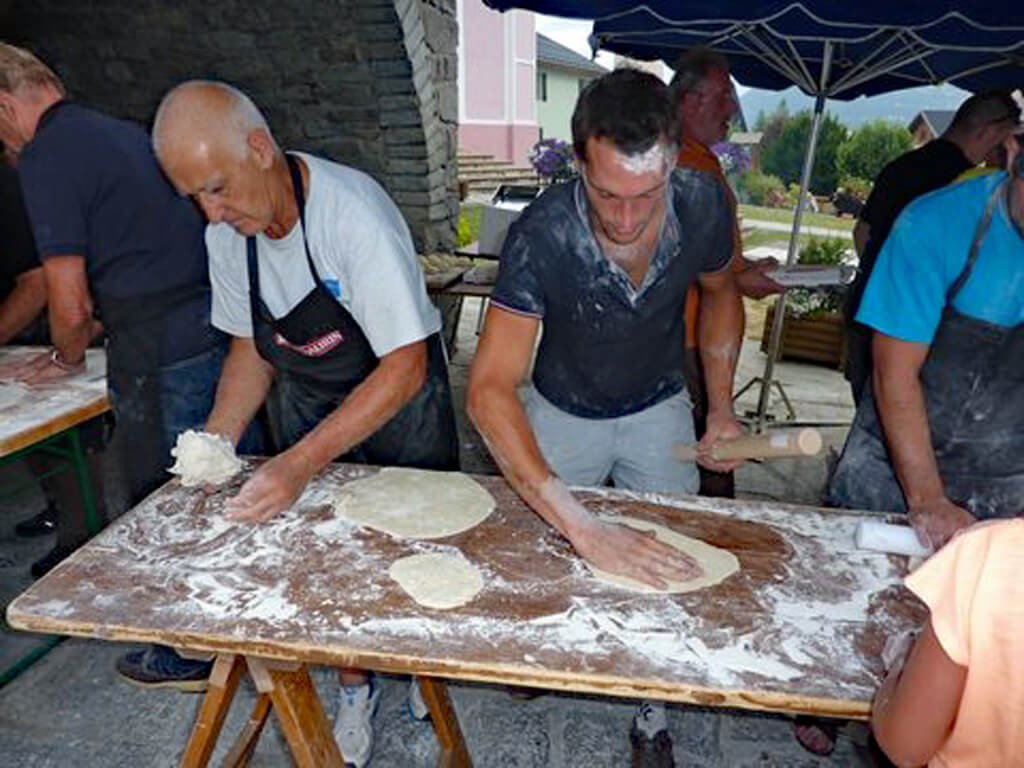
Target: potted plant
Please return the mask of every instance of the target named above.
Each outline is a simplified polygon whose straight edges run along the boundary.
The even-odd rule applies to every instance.
[[[556,183],[573,179],[577,174],[576,170],[574,150],[571,144],[563,140],[555,138],[548,138],[538,141],[532,148],[529,155],[529,161],[541,180],[547,183]]]
[[[844,326],[841,309],[844,288],[836,285],[820,288],[795,288],[787,291],[781,341],[776,359],[791,359],[822,363],[841,368],[844,362]],[[839,238],[812,238],[801,250],[798,260],[800,264],[835,266],[843,264],[846,260],[850,244]],[[774,316],[775,304],[768,309],[761,341],[761,350],[767,353]]]

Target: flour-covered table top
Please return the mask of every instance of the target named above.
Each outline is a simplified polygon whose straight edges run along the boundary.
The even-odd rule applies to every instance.
[[[906,570],[906,558],[856,550],[852,541],[859,515],[770,503],[590,491],[579,494],[592,511],[657,520],[736,554],[742,569],[716,587],[677,596],[639,594],[596,581],[566,542],[525,506],[501,478],[477,477],[497,500],[497,508],[487,520],[469,531],[438,541],[407,541],[355,526],[335,516],[332,501],[341,485],[376,469],[336,464],[320,474],[293,509],[264,525],[231,523],[222,516],[223,499],[238,488],[241,478],[211,498],[172,481],[120,519],[8,606],[8,622],[21,629],[123,640],[154,641],[186,648],[427,675],[721,706],[864,717],[883,671],[880,656],[886,637],[920,622],[923,609],[899,583]],[[390,564],[406,554],[456,550],[482,569],[485,587],[467,606],[445,611],[419,607],[387,574]]]
[[[11,381],[0,381],[0,457],[6,456],[86,421],[110,409],[106,393],[106,355],[103,349],[89,349],[86,354],[86,372],[43,384],[29,385]],[[0,366],[5,366],[45,353],[48,349],[40,347],[15,347],[0,347]]]

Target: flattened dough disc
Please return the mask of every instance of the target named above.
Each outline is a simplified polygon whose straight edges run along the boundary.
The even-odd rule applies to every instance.
[[[447,609],[463,605],[473,599],[483,586],[483,580],[480,571],[462,556],[443,553],[429,553],[407,556],[396,561],[389,567],[389,575],[419,604],[430,608]]]
[[[683,535],[665,526],[640,519],[621,516],[610,516],[601,518],[607,522],[623,525],[642,531],[654,531],[657,539],[693,557],[704,572],[702,576],[690,580],[669,582],[666,589],[658,590],[632,578],[613,574],[591,567],[591,571],[600,579],[608,583],[642,592],[657,593],[681,593],[694,591],[718,584],[739,570],[739,561],[730,551],[710,545],[697,539]]]
[[[479,524],[494,510],[495,502],[491,494],[472,478],[458,472],[440,472],[402,468],[385,468],[375,475],[350,482],[341,488],[334,509],[338,516],[361,525],[365,525],[401,538],[429,539],[446,537],[465,531]]]

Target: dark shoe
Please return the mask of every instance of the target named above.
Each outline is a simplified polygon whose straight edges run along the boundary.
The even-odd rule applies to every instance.
[[[58,545],[32,564],[30,570],[33,577],[37,579],[43,576],[74,552],[77,548],[63,545]]]
[[[172,649],[165,646],[153,645],[145,649],[130,652],[120,657],[116,663],[116,669],[119,675],[130,683],[147,689],[170,688],[185,692],[201,692],[206,690],[209,676],[213,665],[211,661],[200,661],[184,658]]]
[[[799,744],[807,751],[818,756],[828,756],[833,752],[838,734],[838,724],[832,721],[802,716],[796,718],[794,725],[794,735]]]
[[[55,505],[50,504],[37,514],[16,524],[14,528],[16,536],[28,538],[38,537],[52,533],[56,530],[57,511]]]
[[[636,712],[629,736],[631,747],[631,768],[675,768],[672,741],[667,729],[667,722],[663,705],[650,702],[642,702]]]

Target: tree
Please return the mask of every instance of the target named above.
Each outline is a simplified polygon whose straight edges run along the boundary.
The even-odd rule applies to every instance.
[[[866,123],[854,131],[848,140],[838,149],[837,162],[840,177],[850,176],[872,181],[876,179],[881,170],[892,160],[910,150],[912,142],[911,134],[902,125],[882,120],[875,120]]]
[[[790,119],[786,101],[782,99],[773,112],[766,114],[762,109],[758,114],[755,123],[755,130],[762,133],[761,143],[762,147],[772,143],[777,140],[786,124]]]
[[[765,172],[779,177],[787,186],[791,183],[799,183],[804,159],[810,136],[812,117],[810,110],[804,110],[787,120],[777,138],[766,143],[762,138],[762,167]],[[838,149],[847,138],[847,130],[831,113],[826,113],[822,121],[811,179],[810,188],[817,195],[831,195],[835,189],[839,176],[836,161]]]

